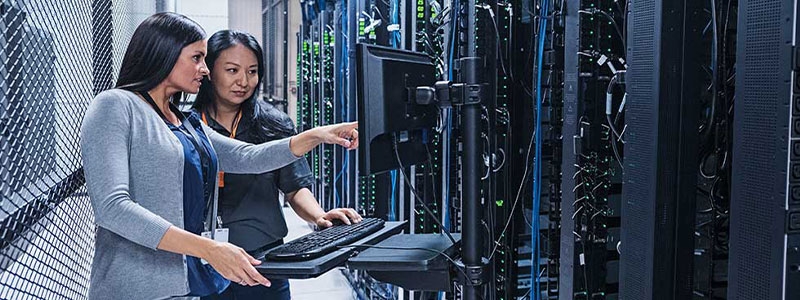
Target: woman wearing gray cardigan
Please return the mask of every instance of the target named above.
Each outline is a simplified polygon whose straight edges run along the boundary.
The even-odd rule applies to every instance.
[[[295,136],[259,145],[252,145],[224,137],[201,123],[196,115],[185,116],[175,106],[184,93],[197,93],[203,77],[209,75],[204,60],[206,50],[205,33],[197,23],[181,15],[161,12],[148,18],[135,31],[123,60],[116,88],[98,94],[88,108],[81,127],[80,142],[87,187],[94,211],[97,228],[89,295],[89,299],[162,299],[203,296],[223,291],[230,283],[246,285],[271,284],[252,267],[261,263],[240,248],[223,241],[217,241],[198,235],[203,231],[212,231],[216,228],[217,176],[219,171],[242,173],[263,173],[282,167],[294,161],[321,143],[338,144],[351,150],[358,147],[357,123],[349,123],[318,127]]]

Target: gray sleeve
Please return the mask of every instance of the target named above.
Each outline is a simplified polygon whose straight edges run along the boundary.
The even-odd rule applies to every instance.
[[[172,224],[132,200],[129,190],[129,148],[131,111],[119,97],[107,92],[99,95],[91,103],[85,115],[80,132],[80,145],[86,182],[97,225],[140,245],[156,249],[163,236]]]
[[[285,166],[300,158],[294,155],[291,151],[289,145],[291,137],[264,143],[256,145],[229,138],[218,133],[204,124],[202,124],[204,131],[209,138],[218,157],[220,171],[243,174],[258,174],[272,171]]]
[[[300,159],[287,166],[280,169],[278,184],[280,190],[285,193],[295,192],[303,188],[309,188],[315,183],[315,179],[311,171],[306,159]]]

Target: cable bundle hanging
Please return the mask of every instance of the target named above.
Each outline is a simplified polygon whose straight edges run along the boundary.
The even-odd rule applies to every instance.
[[[541,118],[542,104],[542,74],[543,56],[547,23],[548,18],[547,13],[549,4],[549,0],[544,0],[540,7],[540,19],[537,50],[537,61],[536,80],[535,85],[536,89],[535,130],[535,144],[533,188],[533,197],[531,231],[532,262],[531,273],[531,299],[540,299],[539,280],[539,258],[540,254],[539,247],[539,225],[538,214],[540,206],[541,196],[541,177],[542,135],[541,130],[542,122]]]

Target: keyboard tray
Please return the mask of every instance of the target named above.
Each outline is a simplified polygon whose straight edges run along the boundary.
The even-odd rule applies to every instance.
[[[371,248],[364,250],[356,256],[349,259],[347,263],[348,268],[367,271],[372,277],[380,281],[400,286],[407,290],[424,291],[452,291],[452,264],[445,257],[435,252],[411,249],[388,249],[392,247],[407,248],[419,248],[434,249],[442,252],[456,260],[461,241],[461,235],[457,233],[452,233],[456,243],[455,246],[447,236],[439,234],[403,234],[395,235],[379,243],[378,246],[384,246],[389,248]]]
[[[260,265],[254,268],[268,279],[303,279],[314,278],[336,267],[343,266],[350,257],[357,249],[355,247],[337,250],[317,258],[305,261],[280,262],[263,260],[266,252],[255,255],[256,258],[264,262]],[[375,244],[391,236],[401,232],[406,227],[407,221],[400,222],[385,222],[384,228],[353,243],[353,245],[364,244]]]

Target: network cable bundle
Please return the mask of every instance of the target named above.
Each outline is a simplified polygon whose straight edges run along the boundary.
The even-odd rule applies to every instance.
[[[483,232],[481,256],[491,280],[486,280],[481,295],[498,299],[616,299],[642,292],[658,299],[659,291],[673,290],[669,297],[685,295],[699,299],[725,298],[727,286],[732,148],[738,1],[721,1],[668,3],[640,1],[597,1],[569,0],[488,2],[448,1],[373,1],[356,3],[355,42],[418,52],[429,57],[437,81],[463,82],[460,58],[474,56],[483,59],[480,69],[483,91],[478,126],[480,226]],[[357,175],[358,208],[366,214],[391,220],[408,220],[411,233],[463,232],[463,218],[465,151],[463,106],[441,107],[434,125],[425,133],[425,163],[403,165],[382,174]],[[662,178],[661,172],[680,172],[676,190],[665,193],[657,183],[643,185],[632,177],[651,171],[641,178]],[[653,105],[640,98],[654,92],[656,103],[672,103],[683,86],[685,96],[697,100],[683,106],[635,113]],[[670,35],[691,46],[682,56],[655,41]],[[448,293],[404,294],[420,298],[464,296],[458,288]],[[667,224],[652,224],[647,218],[624,217],[637,211],[667,220]],[[671,126],[695,128],[696,133],[669,133],[652,136]],[[656,259],[662,253],[684,263],[669,267]],[[655,229],[678,234],[674,239],[657,239]],[[683,67],[668,71],[660,79],[652,77],[672,63]],[[344,101],[320,108],[319,112],[349,105]],[[348,23],[343,15],[351,11],[337,10],[333,19]],[[675,154],[657,158],[656,146]],[[334,163],[335,172],[359,172]],[[327,185],[339,187],[339,178],[353,178],[340,174]],[[349,40],[347,25],[335,36]],[[660,121],[652,124],[641,123],[649,114]],[[351,65],[344,65],[339,72],[352,75]],[[685,12],[675,17],[666,13],[679,8]],[[353,3],[327,3],[341,9]],[[635,281],[623,282],[636,274],[646,274]],[[678,33],[669,30],[679,25],[688,27]],[[652,203],[644,211],[637,201]],[[641,235],[651,236],[646,242],[639,241]],[[657,85],[634,84],[650,80]],[[323,158],[314,165],[325,165]]]
[[[625,158],[628,141],[630,115],[625,105],[636,98],[630,97],[628,83],[637,81],[628,72],[630,54],[644,44],[628,36],[642,32],[658,32],[656,27],[630,27],[637,12],[632,1],[571,1],[490,2],[382,1],[356,3],[357,29],[352,39],[362,43],[418,52],[428,56],[438,81],[460,82],[459,58],[473,56],[484,59],[479,68],[486,92],[481,103],[478,136],[480,222],[484,232],[481,253],[491,278],[481,292],[496,298],[618,299],[621,292],[621,254],[624,248]],[[736,2],[712,2],[689,7],[698,10],[677,21],[706,25],[696,40],[709,49],[698,51],[693,63],[707,68],[707,91],[697,93],[702,102],[693,107],[696,115],[704,117],[693,145],[697,160],[690,163],[696,176],[697,204],[691,210],[701,222],[695,234],[683,238],[697,252],[686,276],[693,278],[691,292],[697,297],[714,298],[725,292],[725,271],[718,267],[727,263],[727,212],[725,208],[728,190],[732,121],[730,108],[735,41]],[[463,232],[464,151],[462,106],[440,108],[435,126],[426,131],[425,155],[427,162],[398,168],[382,174],[356,175],[360,211],[389,220],[408,220],[411,233]],[[336,7],[333,36],[348,40],[347,3],[329,3],[324,7]],[[316,111],[323,116],[334,107],[343,112],[350,103],[338,101]],[[353,177],[341,175],[327,180],[327,186],[340,187],[339,180]],[[337,64],[340,74],[352,74],[351,65]],[[336,163],[336,172],[359,172]],[[462,297],[458,288],[445,296]],[[318,159],[313,165],[326,166],[326,159]],[[712,208],[699,199],[713,199]],[[435,297],[434,292],[413,297]],[[348,190],[343,185],[336,194]],[[692,113],[678,110],[678,115]]]

